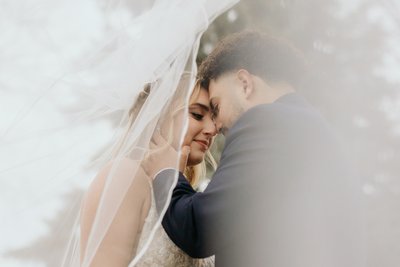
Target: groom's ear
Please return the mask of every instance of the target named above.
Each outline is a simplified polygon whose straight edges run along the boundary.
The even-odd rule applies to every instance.
[[[241,85],[243,90],[242,91],[246,99],[250,97],[254,90],[254,84],[252,75],[246,70],[245,69],[241,69],[237,71],[237,77]]]

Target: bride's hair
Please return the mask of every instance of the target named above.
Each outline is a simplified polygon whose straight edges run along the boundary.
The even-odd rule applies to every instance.
[[[207,162],[211,168],[215,171],[217,165],[210,151],[208,149],[205,155],[205,159],[200,163],[196,165],[191,166],[187,166],[184,172],[185,176],[190,183],[193,188],[197,189],[202,178],[206,176]],[[124,135],[120,140],[117,147],[116,152],[118,152],[125,141],[128,135],[130,130],[134,123],[141,109],[142,108],[151,92],[152,86],[156,83],[147,83],[139,94],[136,100],[129,110],[128,117],[128,124],[127,129]],[[173,117],[180,111],[185,108],[184,103],[171,103],[162,117]],[[197,99],[202,89],[199,81],[197,81],[194,87],[189,100],[189,106],[194,103]],[[166,134],[168,143],[171,144],[174,136],[174,132],[171,126]],[[185,83],[185,79],[187,79],[189,75],[183,75],[179,86]],[[179,94],[180,89],[176,92]],[[179,101],[183,98],[178,98]],[[114,153],[115,156],[118,153]]]

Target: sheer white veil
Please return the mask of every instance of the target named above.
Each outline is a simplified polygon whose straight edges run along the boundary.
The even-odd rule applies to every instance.
[[[4,120],[0,129],[2,151],[0,153],[0,184],[2,195],[0,205],[0,235],[4,241],[0,243],[0,265],[24,266],[27,261],[33,266],[81,266],[89,266],[100,246],[129,188],[150,152],[150,146],[154,132],[161,129],[181,143],[186,129],[185,116],[176,119],[176,110],[184,110],[194,85],[196,73],[196,56],[201,36],[211,21],[238,1],[236,0],[158,0],[153,2],[108,0],[102,2],[105,20],[101,23],[97,14],[87,19],[102,24],[102,31],[86,44],[85,53],[67,55],[67,51],[74,51],[74,46],[70,47],[57,57],[59,65],[50,71],[33,68],[41,54],[21,54],[32,66],[32,86],[21,85],[16,81],[30,75],[24,68],[16,68],[13,75],[0,77],[3,113],[10,114]],[[96,173],[107,163],[111,166],[107,176],[87,243],[84,255],[80,255],[80,210],[84,194]],[[2,10],[19,11],[22,23],[25,14],[35,14],[35,18],[46,19],[46,6],[56,4],[50,1],[35,3],[27,0],[25,6],[11,3]],[[148,236],[142,236],[144,246],[137,252],[130,265],[134,266],[147,249],[161,220],[160,216]],[[67,18],[74,21],[74,12],[80,8],[80,3],[63,3],[72,9]],[[132,163],[129,173],[120,174],[121,166],[127,158]],[[145,99],[133,115],[131,107],[145,93]],[[165,194],[169,195],[176,180],[176,176],[165,188]],[[147,83],[151,90],[143,91]],[[166,197],[164,211],[169,203]],[[23,27],[35,27],[24,23]],[[61,51],[54,49],[55,54]],[[46,34],[45,28],[41,34]]]

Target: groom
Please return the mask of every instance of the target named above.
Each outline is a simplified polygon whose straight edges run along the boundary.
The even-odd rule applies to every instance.
[[[201,258],[216,254],[216,266],[325,267],[358,267],[361,263],[359,212],[359,194],[357,180],[350,174],[339,145],[328,124],[295,90],[305,70],[304,59],[298,51],[286,42],[255,31],[246,31],[229,36],[221,41],[200,67],[199,74],[203,87],[208,89],[214,120],[218,130],[227,137],[219,165],[204,193],[196,193],[181,173],[162,223],[165,230],[174,243],[192,257]],[[155,196],[158,197],[157,188],[163,188],[164,178],[175,171],[168,169],[158,174],[154,181]]]

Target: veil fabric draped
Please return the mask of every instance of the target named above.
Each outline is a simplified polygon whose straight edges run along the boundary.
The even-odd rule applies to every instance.
[[[81,266],[90,265],[143,162],[152,152],[151,143],[155,130],[167,132],[178,150],[185,134],[187,111],[180,117],[175,113],[186,109],[196,74],[196,56],[201,36],[212,20],[235,4],[237,0],[214,1],[210,0],[160,0],[152,2],[122,1],[112,0],[100,2],[91,1],[82,5],[82,9],[102,11],[101,15],[80,10],[80,3],[62,3],[60,8],[56,9],[53,3],[44,1],[35,4],[27,1],[25,6],[11,3],[4,8],[22,16],[14,20],[16,27],[27,28],[31,38],[37,38],[52,49],[44,51],[24,50],[25,41],[21,37],[16,44],[22,47],[7,48],[0,53],[6,56],[18,52],[21,59],[30,64],[33,75],[27,72],[27,65],[15,63],[0,80],[3,115],[7,114],[0,129],[2,150],[0,154],[0,182],[1,192],[0,217],[0,234],[3,240],[0,244],[0,265],[23,266],[28,262],[33,266]],[[95,175],[108,162],[111,166],[107,176],[87,243],[84,255],[80,255],[80,210],[84,194]],[[130,266],[134,266],[147,249],[161,220],[162,213],[149,235],[140,237],[144,245],[132,260]],[[75,31],[90,32],[91,40],[85,40],[84,34],[76,41],[67,42],[69,35],[54,35],[58,31]],[[132,118],[132,107],[147,84],[150,89],[145,100]],[[56,21],[54,28],[21,23],[25,20],[38,23],[42,20]],[[120,174],[122,163],[128,159],[132,164],[128,173]],[[57,10],[64,8],[65,14],[46,14],[45,9],[51,6]],[[167,196],[171,193],[177,177],[172,177],[164,192]],[[70,30],[56,24],[67,17],[72,21]],[[23,79],[25,74],[30,82],[29,86],[16,80]],[[87,17],[87,23],[76,26],[83,17]],[[81,53],[76,52],[76,45],[82,45]],[[170,201],[168,197],[163,204],[165,210]],[[89,24],[100,25],[96,32]],[[2,44],[10,41],[4,37]]]

